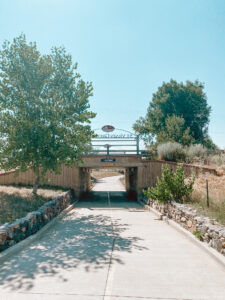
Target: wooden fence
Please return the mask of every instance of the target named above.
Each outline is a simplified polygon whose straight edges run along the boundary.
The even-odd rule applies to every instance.
[[[155,161],[145,161],[138,175],[138,179],[139,185],[141,188],[145,188],[150,186],[154,186],[157,182],[157,178],[160,178],[162,174],[162,166],[167,165],[174,171],[176,170],[177,166],[182,165],[184,168],[186,178],[194,174],[197,178],[201,173],[205,173],[208,172],[217,175],[217,173],[215,169],[207,167],[196,166],[194,165],[171,162],[170,162],[158,160],[153,160]]]
[[[171,162],[161,161],[143,161],[138,168],[137,175],[137,189],[141,190],[146,187],[153,186],[157,183],[157,178],[160,178],[162,173],[162,165],[168,165],[174,172],[178,165],[183,165],[185,172],[186,176],[193,174],[197,177],[201,173],[208,172],[212,173],[216,175],[216,170],[211,168]],[[48,184],[53,186],[57,186],[74,189],[75,192],[80,193],[84,191],[88,190],[90,174],[88,173],[87,168],[81,168],[73,167],[69,168],[63,165],[61,174],[57,174],[48,172],[46,176],[49,179]],[[0,185],[21,184],[25,184],[29,185],[34,183],[35,177],[34,173],[30,169],[29,171],[17,173],[14,171],[7,172],[0,174]]]
[[[79,169],[75,167],[71,167],[69,168],[63,165],[62,170],[60,174],[56,174],[51,172],[47,172],[46,177],[48,180],[48,182],[43,182],[41,183],[48,184],[54,186],[66,187],[75,189],[78,188],[79,174]],[[20,184],[31,185],[33,184],[36,176],[32,170],[29,170],[25,172],[21,172],[17,173],[16,171],[12,171],[6,172],[0,174],[0,185]]]

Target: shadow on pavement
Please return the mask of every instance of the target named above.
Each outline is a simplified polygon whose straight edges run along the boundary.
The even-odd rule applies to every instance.
[[[28,291],[33,287],[36,277],[53,277],[61,281],[68,281],[62,274],[62,270],[72,271],[77,268],[81,268],[87,272],[95,271],[106,266],[109,262],[112,249],[113,239],[115,239],[116,247],[117,251],[132,252],[132,249],[142,250],[147,249],[139,245],[140,238],[133,236],[128,237],[122,234],[129,228],[129,224],[123,224],[122,220],[113,218],[114,232],[112,230],[111,218],[98,211],[92,211],[88,209],[76,209],[68,213],[64,218],[60,220],[37,241],[16,255],[13,256],[0,265],[0,284],[8,291]],[[114,263],[123,264],[123,260],[115,256]],[[85,207],[85,201],[78,204],[80,208]],[[118,202],[122,209],[124,204]]]
[[[109,191],[111,192],[103,191],[91,191],[84,194],[83,194],[78,204],[78,207],[88,207],[90,208],[94,206],[95,208],[99,208],[103,207],[106,208],[106,205],[109,209],[109,198],[110,200],[110,207],[116,207],[121,209],[125,208],[129,208],[140,207],[140,206],[137,201],[130,197],[129,193],[121,191]]]

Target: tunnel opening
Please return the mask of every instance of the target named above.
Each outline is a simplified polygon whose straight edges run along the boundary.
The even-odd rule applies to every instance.
[[[81,180],[82,188],[83,192],[81,194],[80,199],[83,200],[92,198],[94,200],[101,199],[101,194],[105,196],[105,193],[110,192],[111,199],[119,200],[120,197],[135,201],[137,200],[137,167],[121,168],[105,168],[101,167],[97,168],[92,168],[82,168],[81,173]]]
[[[90,169],[90,176],[89,180],[91,181],[90,186],[91,184],[91,190],[96,191],[108,191],[119,192],[126,191],[125,172],[127,171],[123,168],[98,168],[96,169]]]

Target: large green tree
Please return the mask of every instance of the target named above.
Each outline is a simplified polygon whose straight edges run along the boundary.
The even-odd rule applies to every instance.
[[[61,168],[61,164],[71,165],[80,161],[81,154],[87,150],[90,144],[92,132],[90,126],[90,120],[96,115],[89,110],[89,98],[92,94],[92,84],[89,82],[84,82],[76,71],[77,65],[72,63],[71,55],[67,54],[64,48],[53,48],[49,55],[41,55],[37,48],[36,43],[27,43],[25,35],[21,35],[10,42],[5,42],[0,53],[0,125],[1,147],[1,167],[6,170],[14,168],[20,171],[24,171],[30,168],[35,172],[36,176],[33,192],[36,193],[41,177],[45,176],[47,171],[60,172]]]
[[[150,138],[156,138],[157,142],[172,140],[186,144],[188,144],[192,142],[204,144],[207,139],[208,141],[208,130],[209,118],[211,110],[210,106],[207,103],[207,98],[204,89],[204,85],[198,81],[192,82],[188,81],[185,83],[179,83],[172,79],[170,82],[161,85],[153,96],[148,108],[146,116],[137,120],[133,127],[135,131],[141,134],[143,134],[145,139],[148,134]]]

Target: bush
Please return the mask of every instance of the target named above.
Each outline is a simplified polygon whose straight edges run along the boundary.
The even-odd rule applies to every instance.
[[[219,154],[211,156],[210,157],[209,159],[211,164],[214,164],[220,166],[225,165],[225,153],[220,153],[222,154]]]
[[[192,145],[188,148],[187,153],[187,157],[188,155],[189,160],[193,161],[194,158],[198,158],[203,159],[207,156],[208,151],[204,146],[200,144],[195,144],[197,145]]]
[[[189,183],[185,183],[185,179],[184,170],[183,166],[178,166],[174,174],[172,170],[170,170],[168,166],[163,166],[162,169],[162,176],[160,180],[159,178],[156,186],[152,188],[148,188],[147,191],[143,191],[144,195],[153,200],[160,201],[158,202],[165,203],[173,201],[171,200],[178,202],[183,203],[183,201],[188,199],[189,195],[193,192],[194,177]]]
[[[181,161],[186,161],[186,148],[180,144],[175,142],[166,142],[168,143],[158,145],[157,149],[159,157],[164,160],[168,161],[172,161],[176,162]]]
[[[157,149],[155,147],[151,147],[147,146],[145,152],[145,157],[150,160],[158,159],[157,158]]]

